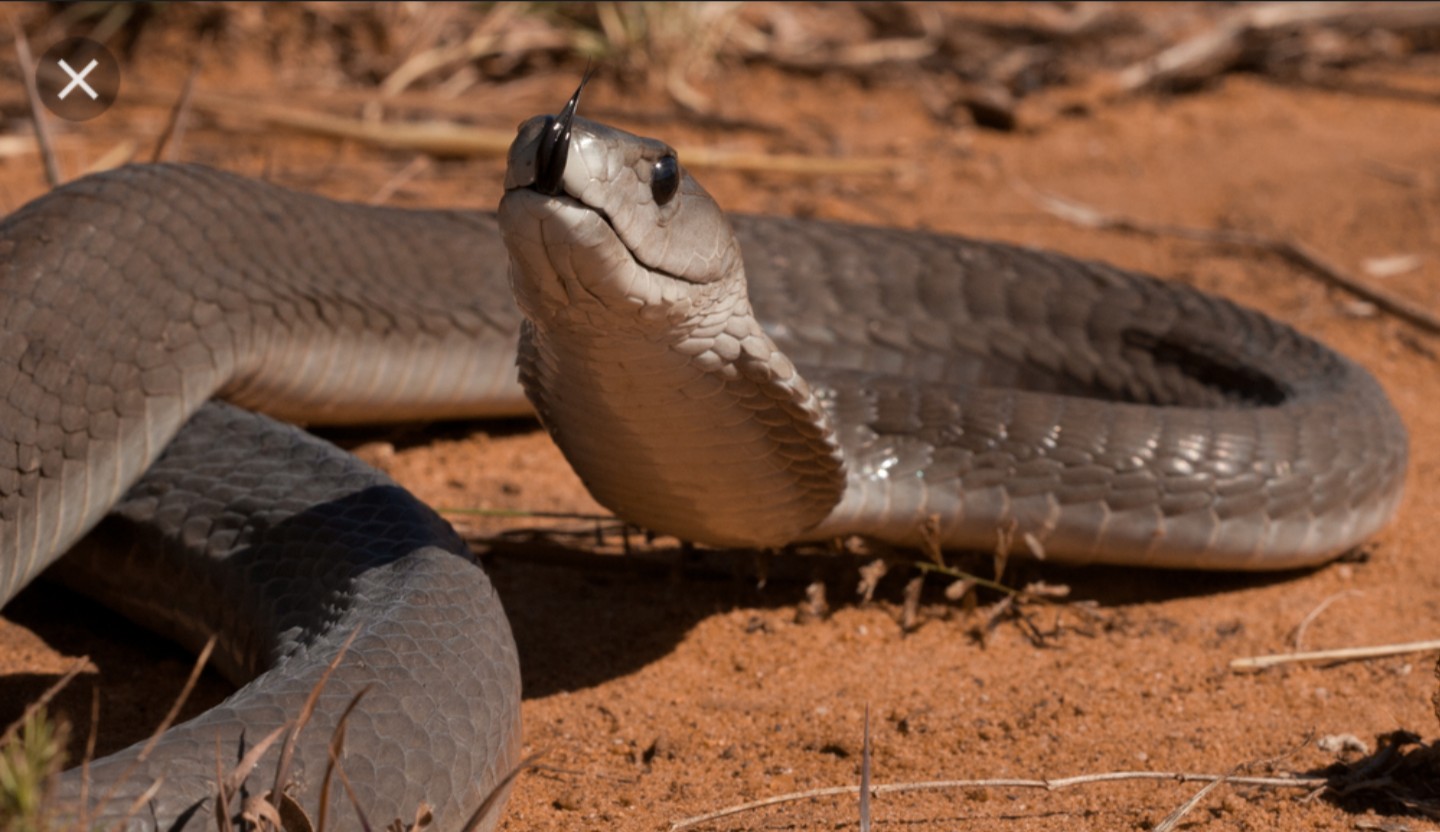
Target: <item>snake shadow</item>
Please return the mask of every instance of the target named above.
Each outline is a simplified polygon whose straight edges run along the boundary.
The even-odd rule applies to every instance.
[[[520,654],[524,695],[533,698],[586,689],[630,674],[670,654],[700,621],[740,609],[795,612],[807,603],[807,586],[824,581],[832,607],[855,606],[859,569],[874,556],[780,554],[763,558],[753,552],[720,552],[672,548],[647,559],[604,556],[582,547],[547,542],[492,546],[485,562],[509,616]],[[16,598],[5,610],[6,617],[27,628],[61,655],[85,656],[94,668],[60,694],[51,708],[72,723],[71,758],[78,760],[91,727],[92,695],[101,701],[97,752],[102,755],[148,737],[184,685],[193,661],[184,651],[78,595],[42,581]],[[1072,598],[1114,608],[1186,596],[1218,595],[1296,578],[1299,573],[1240,574],[1158,571],[1110,567],[1070,568],[1016,560],[1006,580],[1015,587],[1036,580],[1069,585]],[[11,675],[0,686],[0,725],[10,724],[63,673],[57,672]],[[214,673],[206,673],[181,716],[183,720],[217,703],[234,689]],[[879,583],[875,598],[899,611],[912,570],[897,568]],[[944,581],[931,581],[926,603],[940,603]],[[987,557],[978,559],[976,574],[989,574]],[[756,566],[764,560],[768,579],[759,581]],[[955,638],[969,638],[964,627],[955,627]],[[537,550],[553,557],[532,557]]]
[[[742,608],[771,613],[798,610],[807,603],[807,586],[823,580],[833,610],[861,604],[853,593],[861,567],[874,558],[845,555],[776,556],[767,559],[767,580],[758,581],[756,553],[661,550],[657,559],[599,555],[585,547],[548,543],[498,546],[483,560],[508,614],[519,650],[526,699],[586,689],[635,672],[669,654],[699,622]],[[39,581],[16,597],[5,609],[5,618],[27,629],[58,654],[85,657],[89,666],[51,702],[50,709],[71,724],[68,752],[72,761],[81,759],[92,724],[92,696],[100,702],[96,752],[98,757],[149,737],[183,687],[194,661],[192,655],[94,602],[50,581]],[[1110,567],[1071,568],[1022,561],[1012,565],[1007,581],[1016,586],[1035,579],[1071,587],[1070,601],[1089,600],[1111,609],[1181,597],[1217,595],[1295,579],[1303,572],[1250,574],[1171,572]],[[64,674],[59,672],[8,675],[0,686],[0,725],[9,725]],[[183,721],[217,704],[235,688],[214,672],[205,672],[179,717]],[[895,568],[879,583],[874,599],[898,612],[911,571]],[[927,582],[924,604],[944,604],[942,580]],[[954,638],[970,638],[964,627],[955,627]],[[937,620],[926,626],[954,626]]]
[[[679,548],[650,553],[660,558],[639,559],[596,554],[583,547],[547,542],[537,548],[511,543],[492,551],[484,560],[505,606],[519,649],[525,698],[585,689],[637,671],[668,654],[704,619],[742,609],[768,613],[798,611],[807,604],[807,586],[822,580],[831,610],[862,604],[855,592],[861,569],[873,556],[787,555],[761,556],[753,552],[693,552]],[[1295,579],[1314,570],[1244,574],[1189,571],[1162,572],[1122,567],[1069,567],[1027,562],[1012,565],[1005,582],[1016,587],[1037,580],[1070,587],[1069,602],[1092,601],[1104,608],[1116,609],[1182,597],[1217,596]],[[906,584],[916,571],[902,566],[893,568],[879,583],[873,598],[894,612],[898,629]],[[927,581],[921,603],[926,610],[945,604],[944,579]],[[954,627],[956,639],[972,638],[964,626]],[[764,560],[767,575],[762,586],[756,567]]]

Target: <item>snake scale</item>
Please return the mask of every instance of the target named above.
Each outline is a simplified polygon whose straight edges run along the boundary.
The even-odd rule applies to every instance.
[[[76,180],[27,205],[0,223],[0,599],[7,599],[70,548],[58,571],[70,583],[192,648],[217,635],[214,665],[241,687],[227,702],[166,734],[142,763],[132,747],[62,779],[58,801],[142,828],[214,828],[216,761],[227,767],[296,712],[346,639],[355,636],[297,746],[289,792],[313,819],[332,729],[350,698],[367,689],[349,724],[343,764],[370,818],[408,817],[428,802],[438,829],[457,829],[515,765],[520,741],[518,657],[495,590],[446,523],[383,475],[282,421],[329,424],[485,416],[535,411],[596,497],[627,520],[703,544],[762,546],[856,534],[902,544],[1030,551],[1054,560],[1177,568],[1280,569],[1324,562],[1386,523],[1399,501],[1408,448],[1404,428],[1378,384],[1360,367],[1278,322],[1184,286],[1044,251],[921,232],[722,213],[664,145],[575,117],[576,96],[561,114],[527,121],[513,145],[500,215],[347,205],[198,166],[137,165]],[[273,748],[229,811],[269,788]],[[332,828],[354,828],[349,801],[331,797]]]

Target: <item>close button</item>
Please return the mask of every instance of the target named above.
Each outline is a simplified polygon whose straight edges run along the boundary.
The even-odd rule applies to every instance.
[[[37,87],[42,103],[55,115],[71,121],[87,121],[105,112],[117,99],[120,87],[120,69],[117,60],[103,45],[87,38],[73,37],[59,41],[48,49],[41,58],[36,70]]]

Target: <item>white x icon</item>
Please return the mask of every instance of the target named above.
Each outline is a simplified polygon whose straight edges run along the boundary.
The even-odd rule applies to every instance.
[[[59,100],[64,100],[77,85],[93,100],[98,98],[98,93],[84,81],[85,77],[98,66],[98,60],[93,59],[78,75],[68,64],[65,60],[61,59],[57,61],[61,68],[71,77],[71,81],[58,95]]]

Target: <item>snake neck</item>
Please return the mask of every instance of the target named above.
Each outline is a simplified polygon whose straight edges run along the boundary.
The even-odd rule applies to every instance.
[[[689,326],[662,330],[592,326],[587,315],[533,315],[522,329],[519,354],[520,379],[540,418],[594,497],[624,520],[689,541],[721,546],[778,546],[792,541],[827,516],[842,494],[846,478],[841,455],[822,402],[757,322],[742,291],[725,309],[694,318]]]

